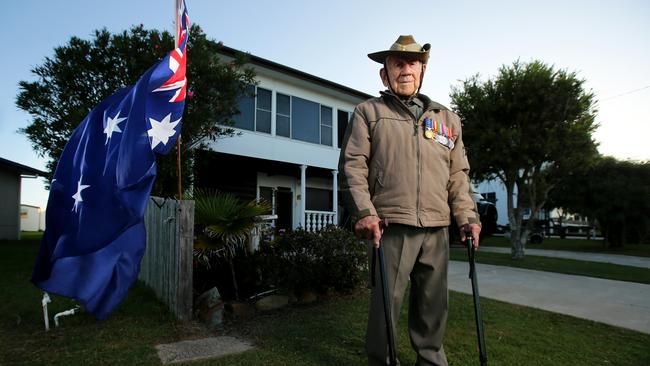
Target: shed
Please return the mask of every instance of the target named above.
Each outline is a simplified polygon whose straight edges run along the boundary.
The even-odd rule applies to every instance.
[[[20,205],[21,199],[21,184],[22,178],[27,178],[46,177],[47,173],[37,169],[8,160],[0,157],[0,202],[3,202],[0,206],[0,240],[18,240],[20,237],[20,219],[21,209]]]

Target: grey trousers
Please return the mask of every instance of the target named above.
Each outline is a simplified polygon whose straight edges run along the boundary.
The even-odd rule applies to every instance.
[[[442,343],[446,328],[448,303],[447,270],[449,253],[447,228],[421,228],[402,225],[389,225],[384,232],[382,239],[385,259],[388,292],[390,297],[393,331],[397,340],[397,324],[404,296],[409,280],[411,284],[409,297],[408,328],[411,344],[417,355],[416,365],[448,366]],[[378,262],[375,274],[375,285],[372,289],[369,317],[366,338],[366,348],[369,366],[383,366],[388,364],[388,347],[383,309],[382,286]],[[369,244],[369,261],[372,261],[372,246]]]

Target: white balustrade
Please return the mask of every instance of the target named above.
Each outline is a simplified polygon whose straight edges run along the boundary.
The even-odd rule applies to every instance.
[[[336,225],[335,219],[336,215],[336,212],[326,211],[319,211],[305,210],[305,230],[312,232],[317,231],[324,229],[329,225]]]

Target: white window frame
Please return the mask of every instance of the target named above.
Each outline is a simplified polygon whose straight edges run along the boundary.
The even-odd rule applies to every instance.
[[[254,130],[252,131],[260,133],[269,134],[269,135],[273,134],[273,125],[272,121],[273,115],[273,95],[274,91],[270,89],[264,88],[257,85],[255,87],[254,117],[254,122],[253,124]],[[261,131],[257,130],[257,114],[258,110],[268,112],[271,118],[270,123],[271,124],[269,132]],[[271,109],[267,110],[258,107],[258,89],[262,89],[269,92],[271,97],[270,106]]]
[[[334,119],[334,108],[329,106],[325,105],[319,103],[319,139],[320,145],[334,147],[333,135],[334,127],[333,129]],[[322,126],[329,127],[330,131],[330,136],[331,140],[329,145],[323,143],[322,128],[324,127]],[[323,107],[331,109],[330,110],[330,125],[328,126],[323,124],[322,114],[323,110]]]
[[[276,107],[276,112],[274,117],[276,118],[275,129],[273,132],[274,135],[286,138],[292,139],[293,132],[292,125],[292,119],[291,115],[292,111],[292,100],[293,96],[289,94],[273,91],[276,95],[276,102],[275,109]],[[278,135],[277,132],[277,116],[279,115],[283,117],[287,117],[289,121],[289,136]],[[289,98],[289,116],[285,115],[278,112],[277,99],[278,101],[277,95],[279,94],[285,96]]]

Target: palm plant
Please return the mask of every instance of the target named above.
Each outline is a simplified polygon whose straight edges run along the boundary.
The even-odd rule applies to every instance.
[[[197,235],[194,242],[194,256],[197,261],[209,268],[211,258],[227,259],[230,267],[236,299],[238,300],[239,296],[233,260],[237,249],[246,247],[246,243],[260,219],[260,215],[267,213],[270,209],[270,205],[266,202],[253,200],[246,202],[229,193],[210,190],[195,189],[190,198],[195,201],[195,223],[197,227]]]

